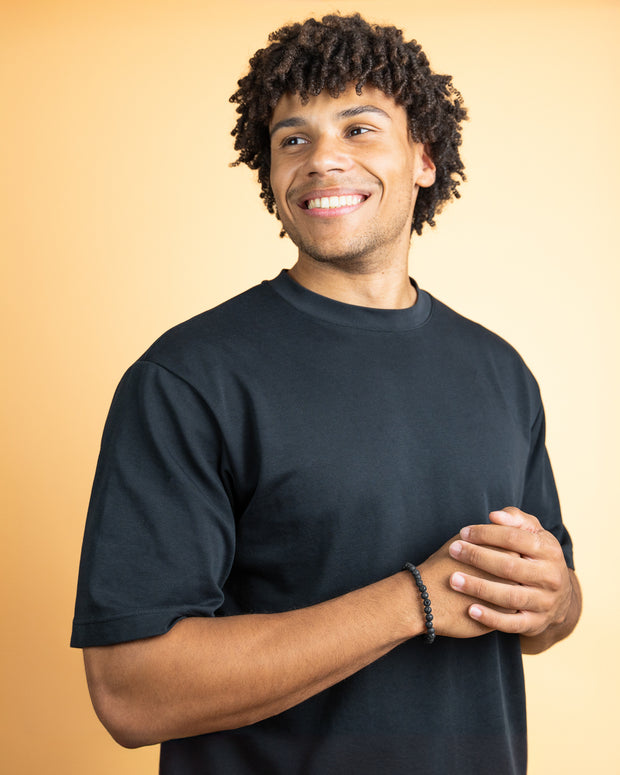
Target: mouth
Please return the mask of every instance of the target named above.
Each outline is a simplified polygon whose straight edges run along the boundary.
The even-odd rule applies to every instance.
[[[344,216],[357,210],[370,198],[372,193],[356,190],[315,189],[304,194],[297,201],[297,206],[308,215],[314,218],[325,219],[329,220],[335,217]]]
[[[359,205],[369,197],[367,195],[355,194],[348,194],[346,195],[322,196],[305,199],[302,206],[308,210],[313,210],[317,209],[326,210],[334,210]]]

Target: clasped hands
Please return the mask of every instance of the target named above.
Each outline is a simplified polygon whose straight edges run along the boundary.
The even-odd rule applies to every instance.
[[[560,544],[554,536],[543,528],[537,518],[511,506],[499,511],[490,512],[490,524],[471,525],[465,528],[419,567],[431,591],[437,632],[453,637],[470,637],[494,630],[529,636],[539,635],[549,627],[564,622],[571,603],[572,587],[570,575]]]

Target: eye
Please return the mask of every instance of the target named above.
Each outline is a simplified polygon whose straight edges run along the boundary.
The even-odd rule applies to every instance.
[[[293,146],[302,144],[306,144],[308,142],[305,138],[298,136],[292,136],[284,139],[282,143],[283,146]]]
[[[367,133],[371,131],[369,128],[361,126],[354,126],[356,127],[352,127],[349,131],[349,135],[352,136],[358,136]]]

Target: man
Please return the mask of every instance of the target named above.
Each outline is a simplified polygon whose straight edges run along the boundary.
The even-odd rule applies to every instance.
[[[265,202],[298,248],[297,263],[287,272],[168,332],[127,372],[117,390],[106,426],[86,528],[72,644],[84,648],[88,682],[96,711],[117,742],[130,747],[161,742],[161,773],[525,773],[526,732],[521,652],[538,653],[571,632],[580,614],[580,594],[544,442],[544,415],[536,383],[516,352],[498,337],[459,316],[416,286],[407,275],[409,241],[456,192],[463,168],[458,151],[464,106],[449,77],[433,74],[421,49],[394,28],[372,27],[358,16],[325,18],[283,28],[256,54],[236,93],[238,160],[257,170]]]

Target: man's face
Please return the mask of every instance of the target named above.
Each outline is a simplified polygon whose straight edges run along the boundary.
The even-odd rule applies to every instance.
[[[298,95],[286,94],[277,103],[270,122],[271,140],[271,186],[284,228],[298,248],[301,256],[338,265],[350,271],[370,271],[408,252],[413,211],[419,186],[430,186],[434,182],[435,168],[423,145],[410,139],[405,109],[377,88],[365,86],[361,96],[356,94],[354,86],[349,86],[337,100],[324,91],[303,105]]]

